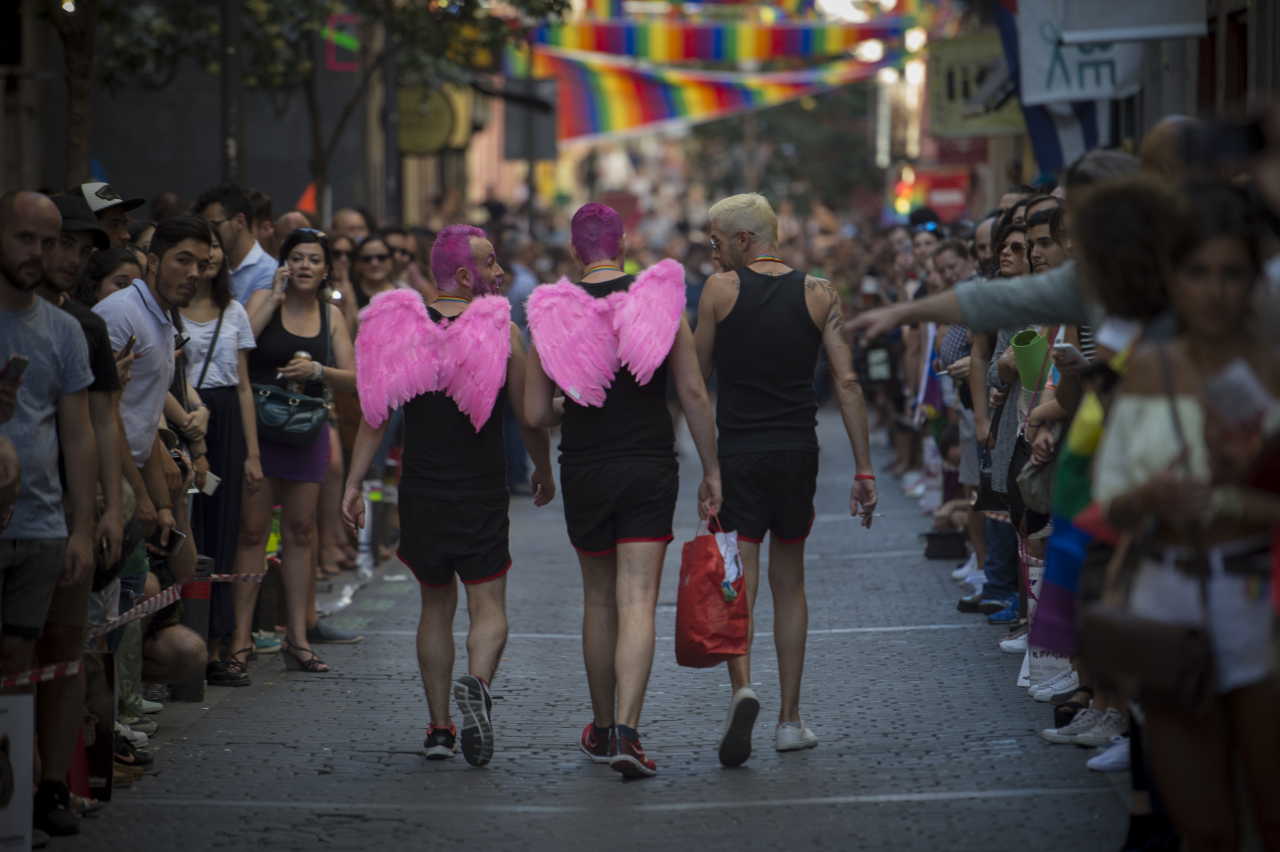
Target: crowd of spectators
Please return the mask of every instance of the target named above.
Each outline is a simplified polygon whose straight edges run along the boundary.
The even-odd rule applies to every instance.
[[[1274,212],[1280,209],[1280,166],[1266,158],[1221,180],[1224,164],[1185,163],[1169,140],[1200,129],[1184,118],[1154,129],[1139,159],[1118,151],[1092,151],[1065,170],[1056,186],[1013,185],[981,220],[946,223],[926,207],[887,229],[819,202],[777,204],[781,255],[788,264],[829,280],[842,296],[877,444],[895,457],[889,471],[932,522],[936,540],[960,546],[958,609],[1003,628],[995,650],[1023,656],[1029,697],[1053,706],[1041,736],[1050,743],[1089,747],[1088,768],[1132,773],[1134,815],[1123,849],[1234,848],[1237,797],[1249,795],[1266,848],[1280,850],[1280,751],[1274,634],[1272,529],[1280,524],[1275,445],[1280,378],[1274,332],[1280,284]],[[264,193],[223,183],[188,204],[171,192],[156,196],[145,221],[135,212],[144,204],[95,181],[53,196],[21,191],[0,197],[0,416],[0,668],[6,675],[80,660],[84,651],[111,650],[115,661],[114,785],[133,784],[152,762],[146,739],[160,728],[143,684],[251,687],[250,660],[279,652],[288,670],[330,672],[317,645],[361,641],[318,617],[317,585],[391,555],[399,532],[395,488],[400,422],[393,416],[366,483],[373,523],[353,542],[340,521],[342,482],[360,420],[352,353],[361,311],[377,293],[403,287],[436,298],[426,258],[436,229],[464,220],[483,225],[499,248],[514,321],[527,333],[524,303],[538,285],[571,273],[565,209],[487,201],[469,212],[455,194],[436,203],[426,228],[381,227],[367,212],[345,207],[324,223],[296,209],[277,217]],[[663,190],[664,160],[607,164],[638,201],[629,267],[673,256],[685,265],[691,323],[713,263],[697,198]],[[66,783],[86,707],[84,674],[51,679],[35,688],[38,727],[35,827],[52,835],[72,834],[100,802],[73,794]],[[1097,625],[1195,627],[1212,648],[1207,688],[1170,698]],[[212,582],[207,627],[189,627],[181,600],[102,633],[132,607],[211,573],[260,579],[271,563],[283,598],[282,618],[262,611],[259,581]],[[508,431],[508,479],[513,493],[528,493],[527,460],[515,428]],[[303,432],[287,430],[270,412],[281,397],[315,411]],[[1247,789],[1234,790],[1232,746],[1238,747]],[[815,383],[825,398],[830,374],[820,363]]]

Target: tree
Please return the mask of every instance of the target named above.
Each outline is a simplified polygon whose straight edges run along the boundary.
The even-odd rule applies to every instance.
[[[431,84],[461,77],[471,70],[494,67],[504,43],[524,38],[527,23],[558,17],[568,8],[569,0],[508,0],[500,4],[469,0],[347,0],[244,0],[244,79],[246,87],[288,95],[301,93],[308,113],[311,154],[309,168],[319,197],[329,184],[329,164],[342,135],[389,55],[395,58],[400,80],[385,81],[391,93],[400,81]],[[212,8],[185,0],[105,0],[103,38],[113,47],[100,72],[109,87],[118,86],[125,77],[140,74],[164,84],[185,56],[194,59],[211,72],[218,73],[218,24]],[[367,37],[361,51],[361,68],[355,90],[331,120],[322,113],[319,68],[324,47],[324,29],[331,15],[357,13],[366,33],[378,28],[387,36],[376,46]]]
[[[43,11],[56,30],[62,43],[65,59],[65,77],[67,88],[67,116],[65,158],[65,182],[69,187],[90,181],[90,143],[92,76],[99,9],[98,0],[82,0],[64,5],[60,0],[44,0]]]

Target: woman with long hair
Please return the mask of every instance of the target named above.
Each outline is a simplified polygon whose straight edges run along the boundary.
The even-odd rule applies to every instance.
[[[133,280],[141,278],[143,266],[139,264],[133,249],[128,246],[119,246],[103,251],[96,251],[91,254],[73,296],[80,303],[91,307],[107,296],[130,285]]]
[[[213,229],[210,263],[189,306],[180,310],[190,342],[183,348],[187,359],[187,378],[210,413],[205,439],[209,471],[222,481],[212,495],[198,494],[193,504],[193,531],[198,552],[213,558],[217,571],[230,572],[235,564],[243,495],[254,496],[262,486],[263,476],[247,359],[257,345],[247,312],[233,297],[225,255],[217,231]],[[236,622],[231,584],[213,583],[209,626],[206,680],[210,685],[247,686],[250,680],[242,658],[220,659],[220,641],[232,635]]]
[[[376,294],[393,288],[392,275],[393,271],[391,249],[380,236],[374,235],[362,241],[356,251],[354,275],[356,303],[359,309],[365,308]]]
[[[1180,328],[1173,340],[1149,342],[1134,352],[1113,404],[1095,465],[1094,495],[1115,527],[1131,532],[1131,546],[1140,548],[1127,606],[1135,617],[1204,630],[1212,649],[1214,696],[1207,711],[1146,700],[1144,734],[1161,797],[1191,852],[1237,848],[1240,832],[1232,762],[1238,755],[1264,849],[1280,851],[1280,693],[1266,658],[1272,622],[1269,584],[1271,533],[1280,520],[1280,497],[1254,486],[1265,481],[1257,467],[1258,448],[1275,439],[1280,417],[1280,360],[1268,341],[1259,340],[1250,327],[1250,309],[1260,273],[1258,217],[1241,191],[1224,185],[1200,183],[1187,189],[1188,203],[1176,222],[1165,282]],[[1265,479],[1274,488],[1275,472]]]
[[[350,391],[355,389],[354,350],[340,311],[325,300],[332,263],[327,237],[312,229],[298,229],[281,246],[281,264],[270,289],[253,293],[246,307],[258,344],[247,361],[252,384],[286,389],[292,386],[308,397],[324,398],[327,388]],[[273,505],[278,492],[281,507],[282,573],[288,617],[282,652],[287,669],[317,673],[329,671],[329,666],[312,651],[308,639],[308,622],[314,619],[315,564],[312,558],[319,496],[329,459],[331,435],[326,423],[312,444],[303,446],[273,441],[259,435],[258,443],[267,487],[244,497],[236,566],[236,573],[259,573],[264,569],[266,543],[270,532]],[[246,658],[252,647],[250,633],[257,583],[236,584],[236,624],[232,646],[233,659]]]

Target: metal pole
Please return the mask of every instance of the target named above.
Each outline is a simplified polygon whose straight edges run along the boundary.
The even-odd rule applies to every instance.
[[[402,203],[400,195],[400,179],[401,163],[398,145],[398,78],[397,63],[389,30],[386,35],[387,43],[383,71],[384,106],[383,110],[384,130],[385,215],[388,224],[398,224],[402,218]]]
[[[243,185],[247,184],[242,69],[243,46],[242,23],[242,0],[221,0],[221,31],[220,35],[221,69],[222,131],[222,181]]]
[[[525,109],[525,140],[528,157],[527,170],[528,208],[528,228],[530,240],[535,238],[536,202],[536,167],[537,161],[535,157],[535,107],[532,100],[537,98],[536,84],[534,80],[532,54],[532,42],[527,47],[530,58],[528,69],[528,89],[526,93],[530,100]]]

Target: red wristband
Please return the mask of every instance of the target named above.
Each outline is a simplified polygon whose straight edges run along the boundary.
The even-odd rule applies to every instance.
[[[854,476],[855,481],[860,480],[869,480],[873,481],[877,478],[871,474],[858,474]]]

